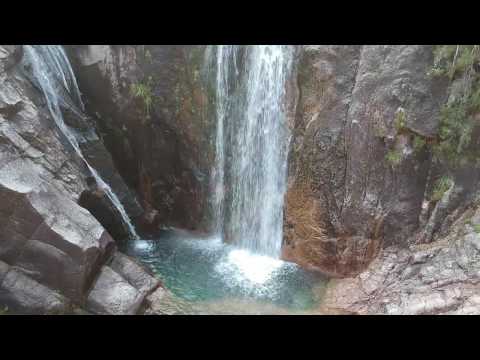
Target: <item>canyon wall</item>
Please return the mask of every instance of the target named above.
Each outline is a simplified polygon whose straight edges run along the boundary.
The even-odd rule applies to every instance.
[[[479,248],[478,181],[480,173],[475,162],[461,162],[453,166],[438,161],[433,151],[442,132],[442,106],[460,97],[461,79],[430,76],[434,61],[434,46],[406,45],[307,45],[297,47],[297,68],[287,90],[286,104],[291,132],[287,193],[285,198],[283,258],[341,279],[331,283],[324,306],[353,313],[478,313],[478,264]],[[113,239],[122,239],[127,235],[111,203],[100,217],[93,204],[78,205],[79,198],[88,188],[88,170],[55,127],[41,94],[21,72],[22,46],[0,46],[0,302],[22,313],[61,313],[79,311],[98,313],[148,313],[164,290],[154,276],[117,250]],[[153,233],[161,226],[175,226],[192,230],[208,231],[208,195],[211,169],[214,159],[214,94],[205,76],[205,46],[145,45],[81,45],[67,47],[89,115],[84,119],[65,112],[65,121],[80,135],[83,154],[115,191],[140,230]],[[470,148],[477,148],[480,137],[478,129],[472,130]],[[450,182],[439,192],[438,183],[447,176]]]

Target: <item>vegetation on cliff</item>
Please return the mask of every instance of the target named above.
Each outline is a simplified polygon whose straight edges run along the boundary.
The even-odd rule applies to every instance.
[[[150,76],[147,81],[131,84],[131,93],[134,98],[141,100],[143,105],[144,113],[144,121],[150,119],[150,114],[154,99],[153,95],[152,86],[152,79]]]
[[[452,85],[452,93],[448,102],[443,107],[441,111],[440,125],[436,142],[433,147],[434,155],[439,159],[444,161],[452,167],[461,166],[471,163],[476,164],[480,158],[478,151],[475,146],[471,146],[473,132],[477,126],[475,117],[480,111],[480,45],[443,45],[435,47],[434,56],[434,66],[428,74],[435,77],[448,77]]]

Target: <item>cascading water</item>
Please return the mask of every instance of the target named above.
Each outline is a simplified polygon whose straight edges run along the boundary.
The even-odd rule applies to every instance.
[[[77,154],[84,162],[99,186],[106,194],[119,213],[131,237],[135,239],[139,238],[133,225],[120,201],[109,185],[102,179],[95,169],[91,167],[82,154],[79,144],[74,134],[64,122],[61,106],[67,107],[75,113],[80,114],[84,109],[79,90],[74,74],[68,59],[62,47],[58,45],[24,45],[24,60],[29,67],[35,83],[40,87],[46,100],[48,108],[54,120],[60,131],[66,138]]]
[[[290,46],[250,46],[222,45],[208,47],[205,56],[205,78],[215,98],[216,135],[215,139],[216,155],[211,178],[211,215],[214,221],[214,236],[204,237],[177,230],[167,230],[161,241],[138,240],[123,250],[128,254],[137,256],[152,268],[155,273],[160,274],[167,288],[183,300],[177,303],[192,309],[178,309],[179,313],[205,313],[226,311],[223,306],[231,307],[226,313],[258,313],[262,311],[258,306],[272,304],[291,309],[311,309],[322,295],[325,282],[317,274],[306,272],[295,264],[280,260],[282,239],[283,199],[286,188],[288,146],[290,137],[285,110],[286,91],[294,57],[294,48]],[[249,301],[256,303],[247,310]],[[171,307],[175,301],[166,306]]]
[[[284,102],[285,91],[293,57],[293,50],[291,46],[279,45],[259,45],[243,47],[232,45],[222,45],[217,47],[216,77],[217,155],[214,173],[215,189],[215,200],[217,204],[219,224],[217,228],[226,241],[254,253],[275,258],[280,257],[282,238],[283,200],[286,185],[286,170],[289,135],[285,117]]]

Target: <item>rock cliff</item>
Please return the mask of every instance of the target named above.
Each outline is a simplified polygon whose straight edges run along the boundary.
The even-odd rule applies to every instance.
[[[478,171],[476,155],[462,149],[461,141],[449,143],[457,132],[467,137],[465,148],[478,146],[478,129],[469,127],[467,119],[478,117],[478,106],[463,91],[478,80],[474,57],[476,47],[465,49],[469,58],[462,61],[461,49],[457,48],[458,58],[450,76],[431,76],[434,71],[439,71],[439,53],[445,50],[429,46],[311,46],[303,46],[298,69],[299,97],[289,163],[289,189],[286,196],[284,257],[337,278],[346,279],[332,281],[324,306],[341,312],[364,314],[397,314],[478,313],[477,265]],[[454,66],[457,54],[447,61]],[[450,155],[455,161],[446,161]],[[463,104],[469,105],[465,112]]]
[[[118,252],[112,236],[92,214],[77,203],[81,193],[88,188],[86,181],[90,175],[83,161],[63,137],[56,127],[40,91],[29,81],[22,63],[22,46],[0,46],[0,295],[0,304],[8,307],[10,313],[70,313],[81,308],[93,313],[136,313],[148,305],[147,296],[161,286],[157,279],[131,260]],[[93,136],[82,146],[92,166],[101,166],[100,172],[105,173],[115,189],[123,194],[122,198],[133,212],[140,213],[141,209],[112,165],[110,156],[98,137]],[[114,286],[123,286],[122,291],[111,291]],[[113,230],[123,227],[118,222],[112,226]],[[144,281],[138,282],[139,278],[149,278],[148,284]],[[115,232],[120,238],[126,234]]]

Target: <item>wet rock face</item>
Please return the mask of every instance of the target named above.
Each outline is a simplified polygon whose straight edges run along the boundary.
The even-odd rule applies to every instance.
[[[91,114],[95,115],[104,135],[104,141],[111,152],[117,167],[130,186],[137,190],[147,215],[156,210],[156,221],[145,219],[146,224],[158,223],[192,229],[201,228],[206,197],[209,170],[213,156],[209,136],[209,124],[205,114],[207,103],[207,94],[201,83],[201,69],[203,61],[203,47],[163,45],[153,46],[102,46],[91,45],[70,47],[70,54],[76,65],[76,74],[88,108]]]
[[[298,74],[298,89],[299,95],[296,110],[295,124],[292,133],[289,158],[288,189],[285,200],[284,235],[285,233],[284,258],[330,273],[336,272],[341,269],[334,264],[339,256],[334,236],[343,234],[340,218],[345,188],[346,151],[344,135],[351,95],[354,86],[360,53],[360,46],[319,46],[304,46],[301,50],[297,68]],[[342,274],[349,269],[343,269]]]
[[[426,154],[415,150],[413,142],[415,134],[425,137],[435,136],[439,122],[439,110],[446,96],[446,87],[436,81],[429,79],[427,74],[433,63],[432,46],[410,46],[366,46],[362,49],[350,106],[345,134],[347,158],[344,207],[342,211],[342,220],[348,231],[370,237],[375,235],[377,224],[383,222],[378,235],[385,239],[385,245],[404,244],[406,240],[417,228],[430,165],[430,157]],[[392,153],[395,161],[388,160]]]
[[[94,177],[87,177],[87,184],[90,187],[82,192],[78,200],[78,204],[89,211],[116,240],[125,240],[128,236],[127,230],[121,220],[121,216],[108,197],[104,190],[100,189],[96,183]]]
[[[30,277],[51,288],[59,291],[76,301],[80,301],[88,288],[96,269],[112,249],[113,241],[100,224],[85,210],[76,204],[75,200],[84,186],[84,167],[72,150],[67,147],[60,139],[47,112],[35,104],[33,100],[40,102],[41,95],[33,89],[16,67],[12,66],[1,74],[0,104],[4,107],[20,104],[7,117],[4,112],[0,116],[0,259],[18,267]]]
[[[289,163],[289,189],[286,196],[285,223],[285,251],[293,261],[304,262],[330,273],[335,262],[339,276],[357,273],[367,266],[377,254],[379,248],[394,245],[406,246],[410,236],[417,231],[431,164],[431,154],[414,149],[414,137],[432,138],[438,129],[440,107],[446,98],[447,91],[446,82],[428,78],[427,73],[433,64],[432,46],[304,46],[298,69],[299,98]],[[311,252],[307,259],[301,253]]]

